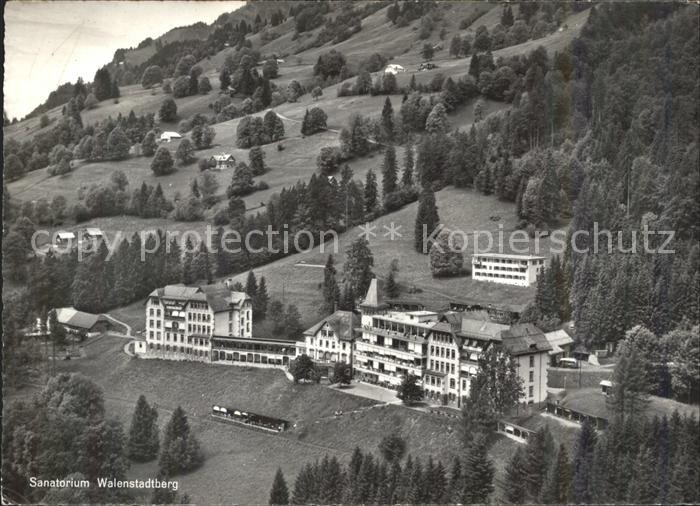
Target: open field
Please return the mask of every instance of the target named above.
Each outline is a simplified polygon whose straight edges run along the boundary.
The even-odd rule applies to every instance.
[[[430,454],[448,464],[454,456],[462,455],[459,420],[436,416],[395,405],[370,407],[376,402],[319,385],[292,385],[281,371],[130,358],[121,351],[125,340],[100,336],[86,346],[87,358],[57,364],[58,372],[79,372],[93,379],[104,389],[107,413],[128,425],[138,396],[143,393],[149,401],[157,403],[161,429],[177,404],[184,408],[206,456],[205,466],[190,474],[178,477],[181,493],[189,494],[194,502],[210,504],[266,503],[274,472],[281,466],[290,487],[302,465],[325,454],[334,455],[345,463],[356,445],[368,451],[374,451],[382,437],[397,430],[406,439],[409,452],[424,458]],[[209,417],[210,406],[216,403],[277,416],[295,422],[298,426],[280,436],[218,422]],[[518,443],[499,437],[494,448],[494,459],[507,459]],[[153,463],[134,465],[128,474],[133,477],[146,478],[156,475],[157,465]],[[337,408],[346,413],[337,419],[331,415]],[[26,390],[11,398],[26,397],[32,392]]]
[[[368,238],[374,258],[374,273],[380,277],[385,277],[392,259],[399,259],[398,282],[402,288],[403,297],[413,285],[420,288],[423,293],[410,296],[425,298],[434,306],[454,299],[475,298],[485,302],[525,304],[534,298],[534,289],[474,281],[467,277],[434,279],[430,273],[428,256],[416,252],[413,247],[414,225],[417,203],[414,203],[372,222],[376,236]],[[363,232],[357,227],[339,236],[336,251],[331,241],[308,252],[295,254],[255,269],[256,276],[265,275],[270,296],[282,299],[283,293],[286,303],[292,302],[299,307],[305,326],[311,326],[318,318],[317,310],[322,299],[320,288],[324,271],[304,264],[324,264],[328,254],[334,253],[341,281],[345,248]],[[449,187],[436,194],[439,215],[443,223],[450,228],[463,231],[469,236],[465,252],[465,264],[470,265],[470,256],[474,250],[473,231],[490,232],[493,237],[492,251],[498,251],[498,241],[499,231],[503,234],[503,252],[513,252],[508,243],[509,234],[516,230],[517,220],[512,203],[507,203],[471,190],[462,190]],[[551,241],[547,238],[538,241],[530,240],[528,252],[549,255]],[[387,235],[392,222],[402,236],[391,240]],[[479,234],[479,249],[485,252],[489,244],[485,234]],[[240,273],[235,279],[245,283],[246,273]],[[517,243],[517,248],[525,248],[528,243]],[[499,221],[491,221],[491,216],[500,217]]]

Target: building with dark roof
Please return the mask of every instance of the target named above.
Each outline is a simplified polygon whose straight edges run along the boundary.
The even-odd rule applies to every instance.
[[[108,319],[101,315],[88,313],[77,310],[71,307],[57,308],[56,313],[58,323],[64,327],[68,332],[75,333],[84,333],[88,335],[96,334],[107,330],[112,326]]]
[[[523,382],[524,394],[523,400],[529,404],[539,404],[545,402],[547,395],[547,374],[549,363],[549,353],[553,348],[542,331],[532,323],[512,325],[501,333],[501,344],[517,362],[518,373]]]
[[[337,362],[352,364],[353,360],[353,348],[355,329],[360,325],[360,317],[352,312],[339,310],[322,319],[304,332],[304,342],[298,345],[298,354],[304,353],[320,365],[324,365],[330,368]]]
[[[459,407],[469,395],[472,380],[478,372],[480,356],[491,347],[500,347],[512,354],[518,365],[518,372],[524,383],[522,402],[532,404],[543,403],[546,396],[548,353],[552,348],[541,330],[531,324],[509,325],[493,322],[488,314],[457,311],[437,312],[417,309],[391,301],[385,302],[381,296],[376,280],[373,280],[360,307],[362,325],[356,329],[353,362],[355,377],[360,380],[395,389],[407,373],[422,378],[422,386],[429,400]],[[477,314],[483,315],[481,319],[472,318]]]

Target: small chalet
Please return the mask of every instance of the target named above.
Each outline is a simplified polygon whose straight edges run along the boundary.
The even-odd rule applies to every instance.
[[[565,331],[561,329],[554,331],[545,333],[545,337],[553,349],[549,352],[550,362],[550,366],[557,366],[561,358],[566,358],[571,355],[574,341],[573,338]]]
[[[61,231],[56,234],[55,241],[55,245],[58,247],[65,247],[71,245],[75,241],[76,237],[74,233],[72,232]]]
[[[222,170],[229,169],[233,168],[236,162],[235,157],[231,154],[223,153],[219,155],[215,155],[210,158],[210,165],[213,169],[218,170]]]
[[[161,134],[160,139],[161,142],[171,142],[171,140],[175,139],[175,140],[179,139],[183,138],[182,137],[179,133],[171,131],[166,131]]]
[[[99,241],[103,239],[104,235],[100,228],[93,227],[88,227],[81,232],[82,240],[89,241]]]

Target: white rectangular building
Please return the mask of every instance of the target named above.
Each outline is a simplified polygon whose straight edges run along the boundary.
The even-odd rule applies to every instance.
[[[527,287],[536,283],[537,276],[545,265],[545,257],[541,256],[488,253],[479,253],[472,256],[472,279],[479,281],[486,281]]]

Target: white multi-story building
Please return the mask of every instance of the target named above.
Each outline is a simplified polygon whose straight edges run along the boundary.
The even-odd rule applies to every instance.
[[[433,328],[429,338],[429,355],[424,384],[424,389],[428,398],[445,403],[461,406],[465,398],[469,396],[471,379],[478,373],[478,358],[488,347],[500,341],[500,335],[509,326],[486,321],[469,319],[459,312],[455,313],[450,312],[443,315],[440,322]]]
[[[361,380],[396,389],[405,375],[410,374],[422,378],[424,374],[428,355],[428,336],[431,329],[438,321],[438,314],[430,311],[391,311],[387,304],[380,301],[376,279],[372,279],[365,301],[360,305],[361,313],[361,326],[357,330],[355,344],[353,366],[356,376]]]
[[[532,323],[516,324],[501,333],[502,345],[517,362],[518,373],[523,382],[523,395],[519,401],[529,404],[537,404],[545,402],[547,395],[547,388],[549,357],[549,353],[553,348],[542,331]]]
[[[356,329],[353,365],[356,379],[395,389],[407,373],[421,378],[427,400],[460,407],[470,394],[471,382],[479,371],[479,359],[484,351],[492,347],[501,348],[515,358],[524,389],[521,402],[531,404],[544,402],[546,395],[548,356],[552,348],[543,332],[532,324],[505,325],[488,321],[472,319],[466,313],[449,311],[441,315],[430,311],[391,310],[389,305],[380,301],[376,280],[373,279],[364,302],[360,304],[361,326]]]
[[[163,358],[212,361],[212,339],[214,335],[243,338],[252,338],[252,305],[250,297],[244,293],[232,291],[225,285],[208,285],[200,287],[193,287],[181,285],[169,285],[155,290],[150,294],[146,304],[146,318],[145,343],[142,347],[146,354]]]
[[[545,257],[540,256],[491,253],[480,253],[472,255],[472,279],[480,281],[484,281],[521,286],[530,286],[536,282],[537,276],[545,265]]]
[[[259,367],[286,367],[296,354],[295,341],[253,337],[253,314],[251,298],[245,293],[231,290],[228,283],[193,287],[181,285],[170,285],[154,290],[149,296],[146,306],[146,328],[144,341],[135,341],[135,352],[145,358],[158,358],[174,360],[187,360]]]

